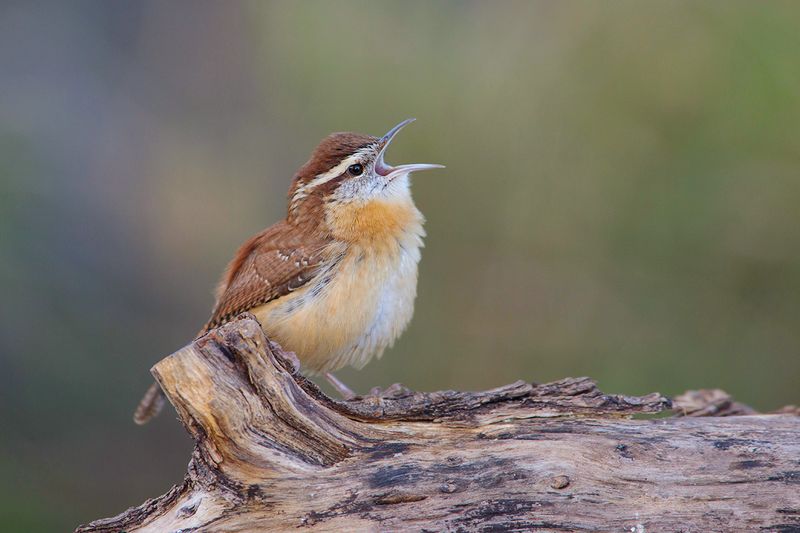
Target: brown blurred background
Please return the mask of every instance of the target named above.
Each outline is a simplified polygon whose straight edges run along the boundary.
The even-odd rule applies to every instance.
[[[114,513],[165,491],[184,474],[191,444],[171,412],[142,429],[131,423],[131,412],[149,381],[148,366],[187,342],[207,318],[217,277],[236,247],[249,236],[283,216],[289,179],[324,134],[341,129],[381,134],[404,117],[418,117],[391,148],[389,162],[442,162],[448,169],[416,177],[414,194],[428,221],[415,320],[395,348],[361,372],[343,371],[340,376],[361,391],[399,381],[418,389],[486,389],[519,379],[542,381],[589,374],[609,393],[675,393],[694,387],[719,387],[765,411],[800,398],[800,2],[375,2],[3,1],[0,5],[0,477],[0,522],[11,531],[56,531]]]

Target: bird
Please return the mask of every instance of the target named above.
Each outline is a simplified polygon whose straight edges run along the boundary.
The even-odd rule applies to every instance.
[[[423,216],[412,199],[409,176],[414,172],[445,167],[437,164],[408,164],[392,166],[384,161],[385,152],[399,131],[415,119],[406,119],[380,137],[350,132],[336,132],[325,137],[291,179],[286,217],[247,240],[234,255],[217,286],[212,314],[196,338],[248,311],[254,315],[268,337],[296,355],[304,372],[324,376],[346,400],[356,395],[332,373],[348,365],[360,368],[392,346],[411,320],[417,292],[418,264],[425,234]],[[135,411],[134,421],[141,425],[152,419],[163,408],[165,397],[157,383],[151,384]]]

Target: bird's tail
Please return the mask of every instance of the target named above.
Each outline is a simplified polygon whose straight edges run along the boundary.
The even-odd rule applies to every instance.
[[[165,403],[166,398],[161,388],[155,381],[147,390],[136,408],[133,418],[134,422],[139,425],[144,425],[160,413]],[[208,321],[195,337],[195,340],[206,333],[212,326],[212,322]]]
[[[133,417],[134,422],[139,425],[144,425],[157,415],[163,408],[165,401],[165,396],[158,383],[154,382],[148,389],[139,403]]]

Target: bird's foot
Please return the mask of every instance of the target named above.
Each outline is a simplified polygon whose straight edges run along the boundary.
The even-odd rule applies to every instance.
[[[396,399],[413,395],[413,391],[401,383],[395,383],[384,389],[374,386],[366,396],[362,396],[358,395],[344,383],[329,372],[324,374],[325,378],[342,397],[346,401],[357,399],[375,400],[388,399]]]
[[[383,390],[379,387],[373,387],[370,391],[368,398],[389,399],[394,399],[409,396],[413,394],[413,391],[401,383],[395,383]]]
[[[285,364],[285,368],[293,375],[297,374],[301,367],[299,358],[297,356],[294,352],[281,350],[279,346],[273,343],[272,347],[275,352],[280,354]]]

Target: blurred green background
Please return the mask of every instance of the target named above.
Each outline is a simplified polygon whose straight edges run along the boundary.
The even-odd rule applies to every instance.
[[[240,242],[283,216],[289,179],[320,139],[330,131],[353,130],[379,135],[407,116],[419,118],[391,147],[389,162],[439,162],[448,168],[416,177],[414,196],[428,220],[415,319],[396,347],[361,372],[343,371],[339,376],[361,391],[399,381],[417,389],[482,389],[521,379],[540,381],[590,374],[606,392],[675,394],[689,388],[718,387],[765,411],[800,399],[800,2],[302,2],[103,1],[39,2],[4,0],[0,6],[0,485],[0,523],[11,531],[67,531],[82,522],[111,515],[164,492],[184,475],[191,444],[170,410],[146,428],[134,427],[130,414],[150,380],[148,366],[189,341],[208,316],[217,277]]]

